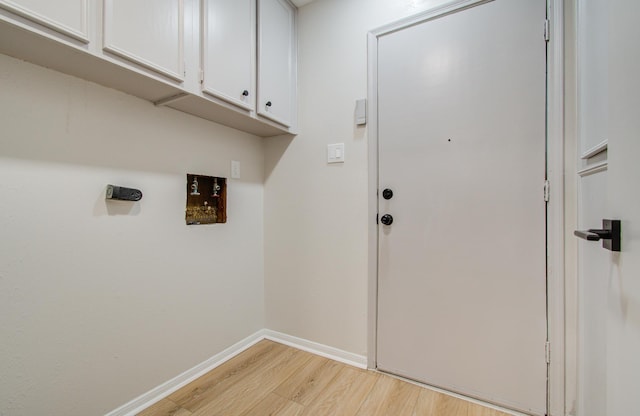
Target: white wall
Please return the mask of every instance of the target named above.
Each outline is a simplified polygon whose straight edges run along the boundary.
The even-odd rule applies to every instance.
[[[0,415],[102,415],[199,363],[264,327],[263,258],[263,139],[164,108],[103,87],[0,55]],[[186,226],[184,221],[186,172],[229,177],[230,159],[242,161],[242,179],[229,181],[227,225]],[[145,193],[141,203],[105,202],[104,191],[108,183],[139,188]]]
[[[298,11],[299,55],[299,135],[294,139],[287,138],[269,139],[266,144],[265,217],[265,274],[266,320],[268,328],[336,347],[357,354],[367,354],[367,203],[367,148],[366,129],[356,127],[354,121],[355,101],[367,96],[367,32],[383,25],[446,2],[442,0],[317,0]],[[342,165],[326,165],[327,144],[344,142],[346,162]]]

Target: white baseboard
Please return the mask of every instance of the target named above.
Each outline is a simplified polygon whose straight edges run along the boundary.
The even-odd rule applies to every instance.
[[[232,358],[265,338],[264,334],[264,330],[260,330],[201,363],[166,382],[145,393],[129,402],[105,415],[106,416],[133,416],[198,378]]]
[[[355,354],[322,344],[267,329],[262,329],[203,362],[138,397],[105,415],[106,416],[133,416],[154,404],[227,361],[262,340],[267,339],[340,362],[363,369],[367,368],[367,360],[365,356]]]
[[[367,357],[342,350],[322,344],[282,333],[267,329],[264,329],[264,338],[277,342],[305,351],[349,365],[363,369],[367,369]]]

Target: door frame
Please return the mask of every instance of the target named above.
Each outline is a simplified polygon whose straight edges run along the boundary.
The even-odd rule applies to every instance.
[[[547,16],[550,36],[547,45],[547,111],[547,179],[550,183],[547,210],[547,303],[548,338],[550,344],[550,358],[547,401],[549,415],[565,415],[565,320],[564,196],[564,44],[564,0],[547,0]],[[369,104],[368,126],[368,306],[367,365],[369,369],[377,369],[378,259],[378,226],[377,222],[378,208],[378,101],[377,84],[378,38],[391,33],[456,11],[490,2],[495,0],[454,0],[439,6],[375,29],[368,33],[367,91]],[[541,22],[541,38],[544,33],[544,22]],[[541,184],[541,197],[543,197],[543,184]]]

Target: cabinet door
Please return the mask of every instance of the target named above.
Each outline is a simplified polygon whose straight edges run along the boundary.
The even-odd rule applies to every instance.
[[[89,43],[87,20],[88,22],[88,7],[87,0],[57,0],[53,1],[33,0],[0,0],[0,7],[63,34],[86,43]]]
[[[295,75],[296,71],[295,50],[295,9],[285,0],[259,0],[258,19],[259,42],[258,81],[258,114],[288,127],[292,126],[295,101]]]
[[[184,77],[183,62],[184,49],[183,34],[184,11],[183,0],[105,0],[104,19],[104,50],[119,56],[177,81],[182,81]]]
[[[253,110],[255,106],[255,56],[256,52],[255,29],[255,0],[203,0],[202,61],[203,80],[202,85],[203,91],[216,97],[247,110]]]

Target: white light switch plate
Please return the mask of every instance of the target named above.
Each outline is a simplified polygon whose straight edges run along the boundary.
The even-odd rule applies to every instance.
[[[344,143],[339,143],[335,144],[328,144],[328,154],[327,163],[344,163],[345,158],[344,157]]]
[[[240,174],[240,162],[238,161],[231,161],[231,178],[234,179],[239,179],[241,175]]]
[[[355,111],[356,125],[366,125],[367,121],[367,103],[366,99],[361,99],[356,101],[356,107]]]

